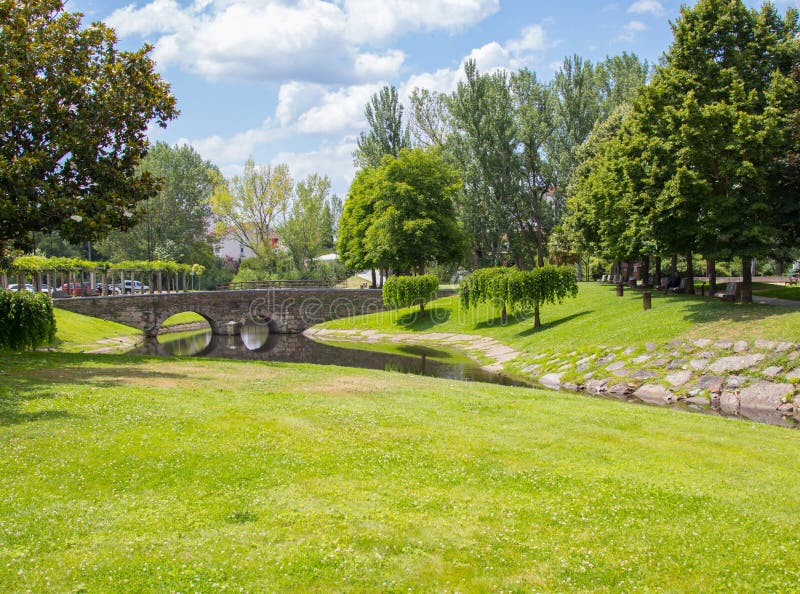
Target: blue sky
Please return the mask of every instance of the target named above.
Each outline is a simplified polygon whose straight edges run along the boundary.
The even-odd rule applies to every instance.
[[[286,162],[298,180],[313,172],[329,175],[336,192],[344,196],[354,173],[351,156],[358,133],[364,129],[363,108],[370,95],[387,83],[396,85],[405,96],[416,86],[448,92],[456,85],[465,59],[474,57],[480,70],[531,68],[542,78],[549,79],[565,56],[575,54],[594,60],[626,51],[656,63],[671,41],[669,22],[677,16],[681,2],[666,0],[232,0],[68,0],[68,10],[83,12],[88,20],[102,20],[117,30],[122,48],[135,48],[146,42],[153,44],[159,72],[170,82],[182,114],[164,131],[153,131],[152,140],[190,144],[229,176],[239,173],[245,160],[251,156],[258,164]],[[798,7],[798,0],[776,1],[778,8]]]

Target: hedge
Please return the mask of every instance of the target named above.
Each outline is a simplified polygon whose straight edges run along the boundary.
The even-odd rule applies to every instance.
[[[55,337],[56,325],[51,299],[47,294],[40,292],[32,293],[28,291],[11,291],[0,289],[0,350],[32,350],[38,347],[51,343]]]

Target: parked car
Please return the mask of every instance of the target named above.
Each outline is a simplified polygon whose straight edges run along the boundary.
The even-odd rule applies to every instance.
[[[116,289],[126,294],[141,293],[149,292],[150,288],[149,286],[143,285],[140,281],[132,280],[125,280],[122,284],[118,283],[115,285]]]
[[[96,296],[97,292],[90,282],[84,282],[82,283],[63,283],[60,289],[61,292],[71,296]]]
[[[55,290],[54,288],[50,287],[45,283],[43,283],[40,287],[40,292],[43,292],[48,294],[48,295],[52,296]]]
[[[120,294],[120,290],[118,286],[113,284],[106,284],[106,291],[108,295]],[[96,283],[95,290],[97,294],[101,295],[103,290],[103,283]]]
[[[34,286],[30,284],[25,284],[19,289],[20,285],[16,283],[12,284],[8,284],[7,289],[11,291],[25,290],[31,292],[35,292]]]

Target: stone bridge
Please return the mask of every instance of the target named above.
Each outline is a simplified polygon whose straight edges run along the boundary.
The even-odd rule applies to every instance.
[[[215,335],[237,335],[244,323],[268,324],[272,332],[288,334],[299,333],[315,324],[334,319],[376,312],[384,309],[380,290],[362,289],[333,289],[275,288],[273,289],[152,294],[54,299],[54,307],[131,326],[140,329],[146,337],[155,337],[164,322],[173,315],[184,312],[195,312],[208,321]]]

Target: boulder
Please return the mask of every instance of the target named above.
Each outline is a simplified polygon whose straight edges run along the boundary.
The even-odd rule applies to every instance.
[[[693,374],[689,371],[680,371],[675,373],[670,374],[665,377],[666,381],[670,383],[674,387],[680,387],[684,385],[691,380]]]
[[[767,381],[760,381],[753,385],[742,390],[739,395],[740,407],[741,411],[776,411],[780,405],[786,401],[790,401],[795,391],[795,387],[791,384],[766,382]]]
[[[713,393],[719,393],[722,388],[723,378],[718,376],[704,375],[699,378],[696,383],[696,387],[702,390],[707,390]]]
[[[709,365],[708,370],[716,374],[739,371],[753,366],[766,359],[764,354],[757,353],[753,354],[724,357],[713,362]]]
[[[539,383],[546,387],[557,390],[561,388],[561,379],[564,374],[562,373],[549,373],[539,378]]]
[[[738,414],[739,410],[739,396],[736,391],[726,390],[722,392],[720,399],[720,409],[723,413],[730,414]]]
[[[675,401],[674,394],[659,384],[644,384],[634,392],[634,396],[643,401],[651,404],[664,405],[669,404]]]

